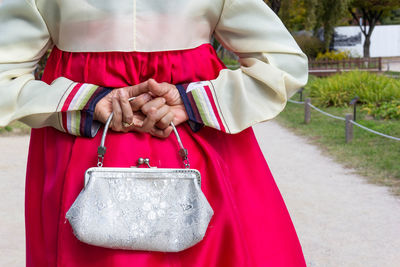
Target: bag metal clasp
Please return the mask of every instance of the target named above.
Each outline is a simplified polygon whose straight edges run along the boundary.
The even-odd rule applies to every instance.
[[[156,167],[152,167],[150,164],[150,160],[147,158],[139,158],[137,161],[137,165],[135,166],[130,167],[133,168],[137,168],[144,164],[148,166],[150,168],[158,168]]]

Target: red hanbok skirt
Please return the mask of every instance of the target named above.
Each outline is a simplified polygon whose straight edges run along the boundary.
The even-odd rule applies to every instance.
[[[65,214],[83,187],[84,172],[97,164],[97,152],[102,130],[93,138],[77,137],[60,132],[50,127],[32,130],[26,181],[26,218],[27,266],[43,267],[47,266],[84,267],[142,266],[207,267],[305,266],[303,254],[294,228],[287,210],[251,128],[233,136],[207,127],[195,133],[185,123],[178,127],[183,142],[189,151],[191,166],[202,173],[202,190],[215,212],[203,241],[188,249],[177,253],[113,250],[85,244],[76,239],[68,222],[65,218]],[[157,81],[176,84],[215,79],[224,67],[211,45],[206,44],[193,49],[161,52],[119,52],[73,53],[54,49],[48,61],[43,79],[48,84],[58,77],[63,76],[75,81],[116,88],[137,84],[151,78]],[[103,165],[111,167],[128,167],[134,165],[139,157],[148,157],[153,165],[166,168],[181,168],[182,164],[177,152],[177,143],[173,136],[163,140],[138,132],[122,133],[110,132],[107,138],[107,154]]]

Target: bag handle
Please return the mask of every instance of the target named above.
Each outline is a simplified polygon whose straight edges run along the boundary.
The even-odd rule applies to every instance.
[[[102,135],[101,142],[98,148],[98,161],[97,166],[99,167],[103,167],[103,163],[106,151],[105,142],[106,137],[109,127],[109,126],[114,115],[113,111],[108,118],[105,124],[105,127]],[[172,127],[177,140],[180,147],[179,152],[179,154],[182,159],[184,165],[186,169],[190,168],[190,164],[188,158],[188,150],[184,148],[182,141],[178,132],[172,121],[170,124]],[[132,101],[137,97],[133,97],[128,99],[128,101]]]

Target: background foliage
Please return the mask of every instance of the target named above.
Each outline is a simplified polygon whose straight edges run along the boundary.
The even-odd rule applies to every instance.
[[[333,51],[328,51],[324,53],[319,52],[317,55],[316,60],[342,60],[349,59],[350,57],[350,52],[348,51],[335,51],[331,50]]]
[[[316,36],[323,36],[324,46],[325,50],[330,50],[332,38],[336,26],[351,25],[359,25],[365,37],[364,50],[364,57],[369,57],[370,38],[375,26],[380,23],[400,23],[400,0],[342,0],[338,1],[330,0],[263,0],[271,6],[291,32],[304,30],[313,31]]]
[[[313,59],[317,57],[320,52],[321,54],[324,50],[325,52],[324,44],[320,39],[314,36],[302,35],[297,35],[293,37],[297,40],[296,41],[302,50],[308,57],[308,58]]]
[[[317,105],[324,107],[334,106],[335,107],[347,107],[352,99],[357,96],[360,98],[359,102],[368,113],[378,119],[400,119],[400,80],[395,79],[380,75],[359,71],[350,72],[339,74],[325,78],[311,79],[306,88],[309,92],[310,96]]]

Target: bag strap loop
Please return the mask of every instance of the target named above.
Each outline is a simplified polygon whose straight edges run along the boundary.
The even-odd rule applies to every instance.
[[[98,148],[98,161],[97,166],[99,167],[103,167],[103,163],[106,151],[105,142],[106,137],[109,127],[114,115],[113,111],[108,118],[105,124],[104,130],[102,135],[101,142]],[[188,157],[188,150],[184,148],[182,141],[178,132],[172,121],[170,124],[172,127],[180,148],[179,150],[179,154],[182,159],[184,165],[186,169],[190,168],[190,165]],[[134,100],[136,98],[134,97],[127,99],[130,101]]]

